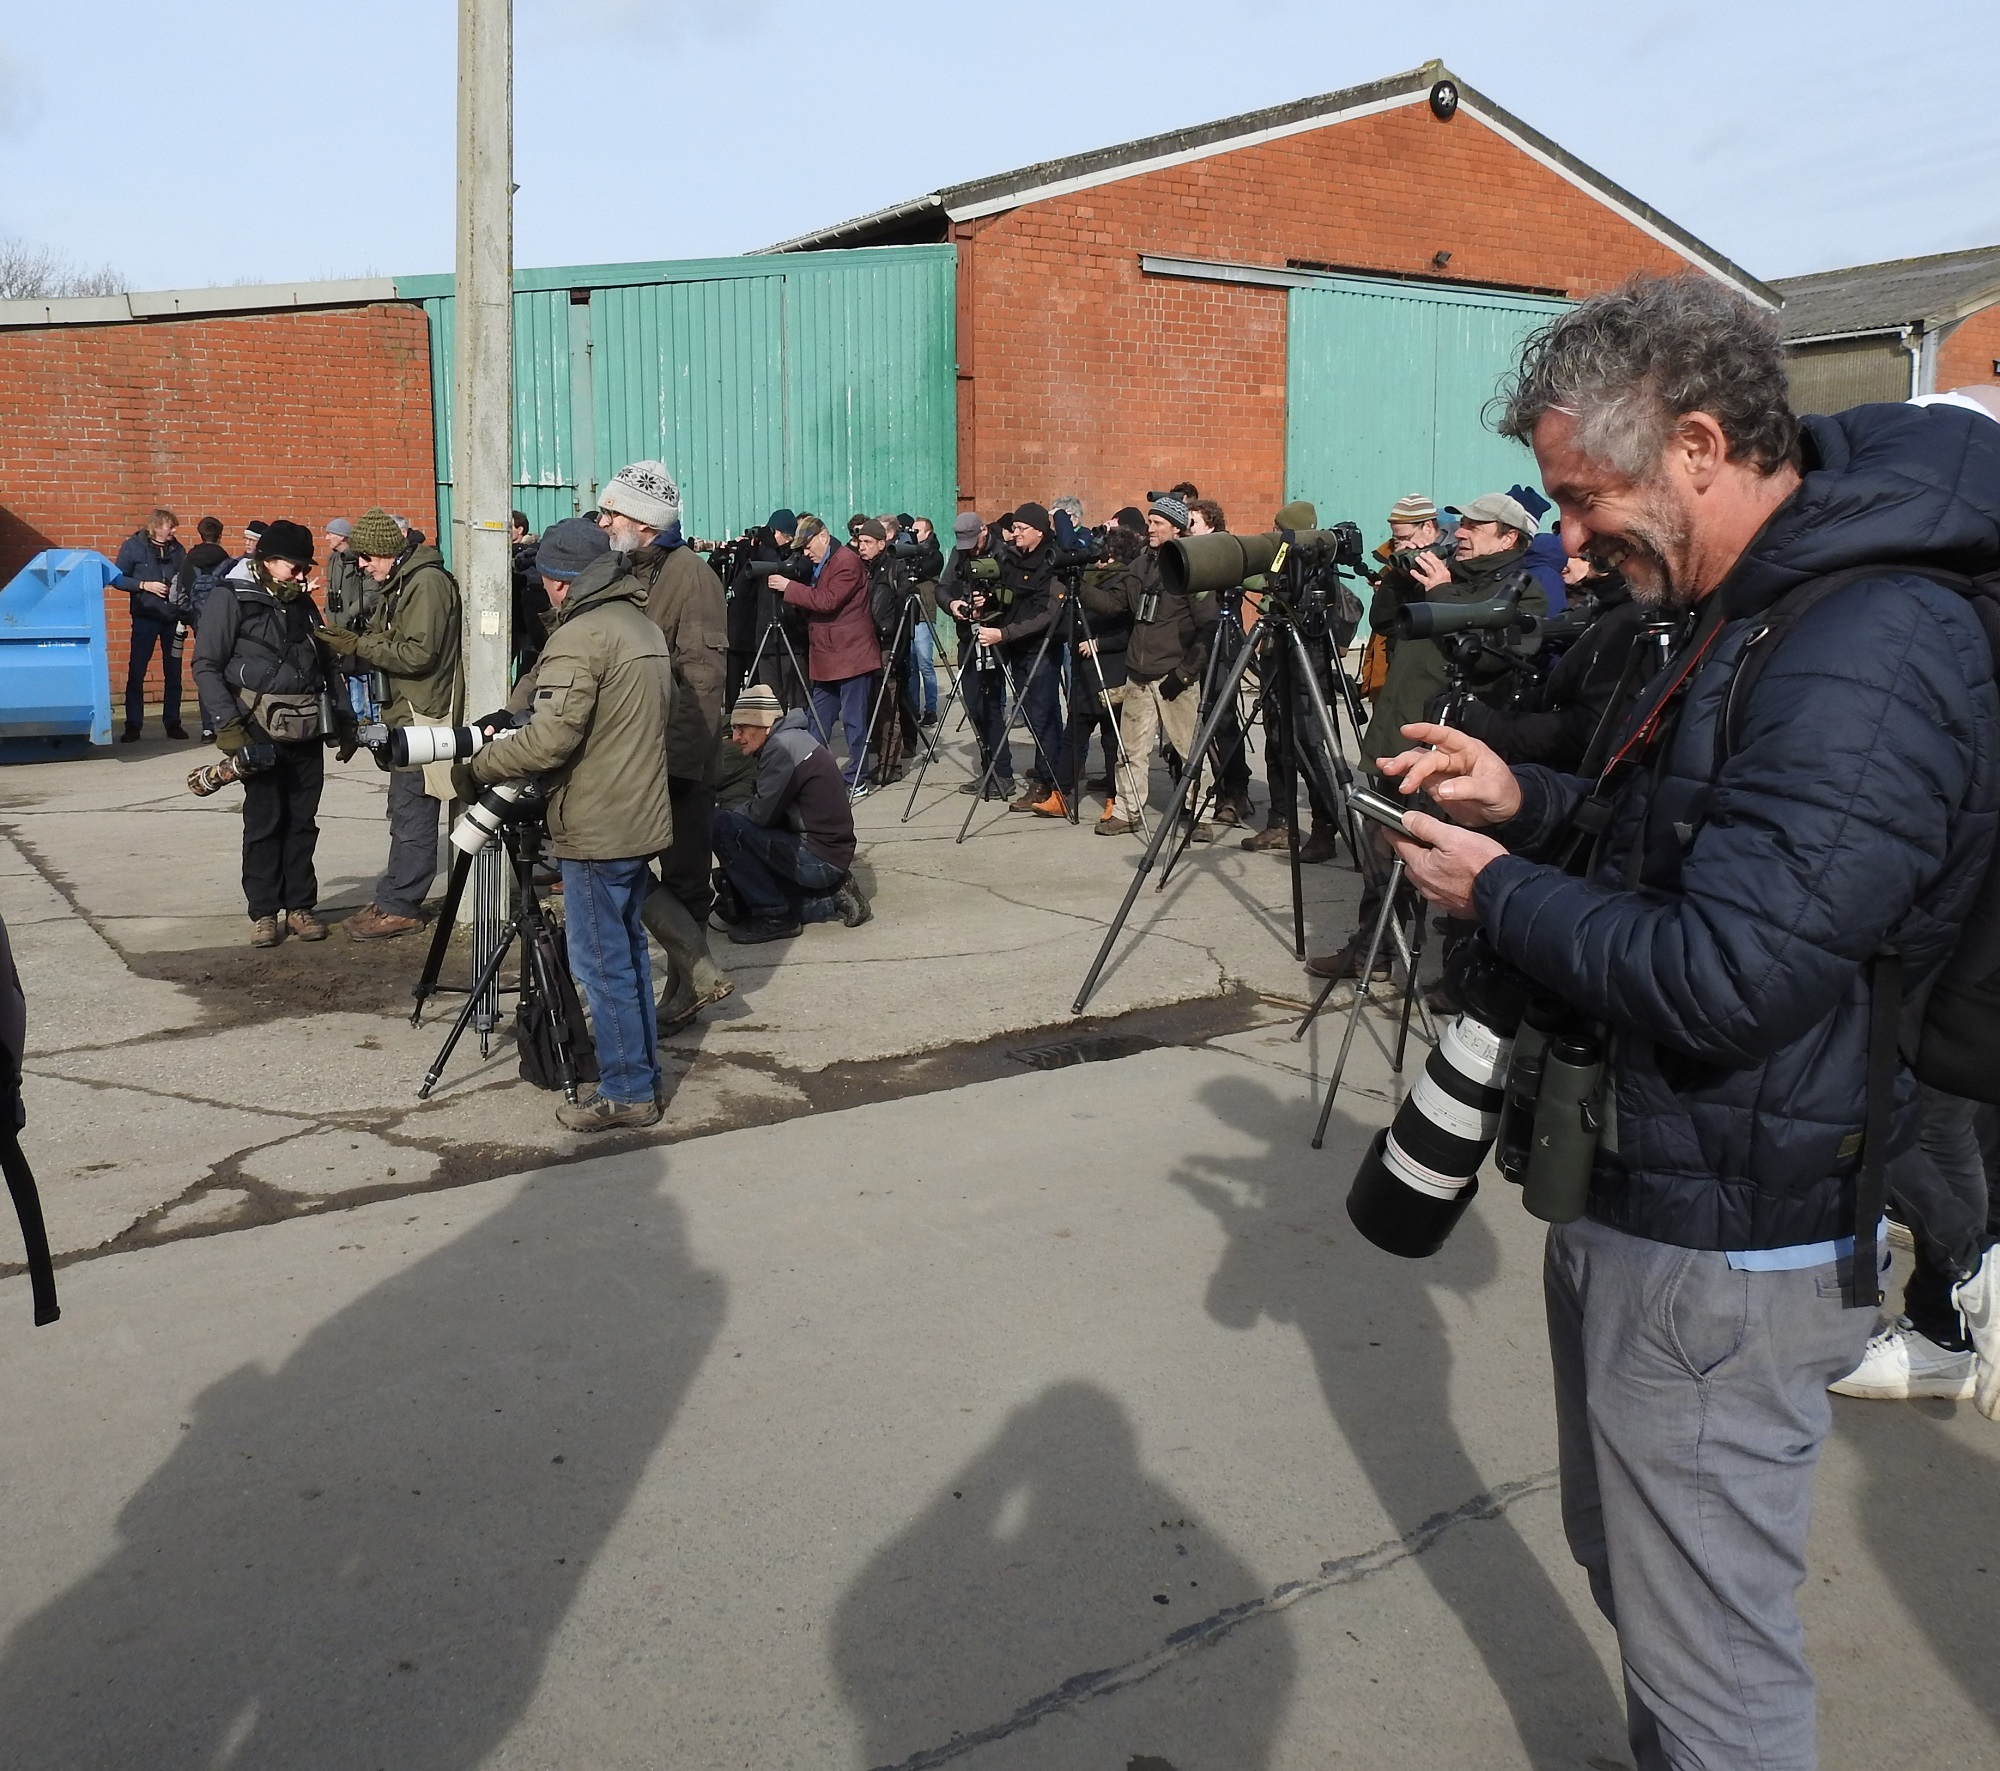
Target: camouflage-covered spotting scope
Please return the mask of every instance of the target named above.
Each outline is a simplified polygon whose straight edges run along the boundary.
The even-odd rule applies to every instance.
[[[1358,570],[1361,552],[1359,531],[1351,524],[1343,523],[1332,528],[1244,535],[1221,533],[1175,539],[1159,550],[1162,581],[1168,590],[1181,595],[1233,589],[1252,577],[1268,574],[1286,544],[1309,565],[1332,563]]]

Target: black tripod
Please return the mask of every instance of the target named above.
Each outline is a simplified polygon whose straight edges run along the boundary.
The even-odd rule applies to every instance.
[[[538,1001],[547,1005],[560,1082],[567,1102],[578,1101],[575,1043],[582,1030],[570,1027],[559,982],[566,972],[533,880],[545,833],[541,818],[541,796],[525,793],[511,807],[499,834],[514,869],[515,913],[475,977],[467,997],[417,1093],[427,1100],[443,1073],[456,1046],[490,992],[497,990],[500,968],[517,938],[523,953],[516,1007],[517,1031],[525,1010]],[[439,990],[438,980],[475,853],[460,850],[455,856],[424,970],[414,988],[413,1027],[419,1024],[425,1001]]]
[[[1001,671],[1009,686],[1003,716],[996,739],[955,842],[963,844],[1002,757],[1010,753],[1012,728],[1025,700],[1027,688],[1036,681],[1062,618],[1060,613],[1046,627],[1030,668],[1019,680],[1019,687],[995,648],[980,646],[973,668]],[[1040,737],[1030,720],[1029,737],[1053,787],[1060,791],[1059,759],[1046,755]],[[1065,811],[1070,822],[1076,822],[1077,813],[1073,795]]]
[[[1302,686],[1325,767],[1331,768],[1336,788],[1335,799],[1352,853],[1363,856],[1363,841],[1345,795],[1354,778],[1303,633],[1300,612],[1302,562],[1293,557],[1273,576],[1280,580],[1267,588],[1256,620],[1220,684],[1190,749],[1173,805],[1159,823],[1074,1002],[1072,1012],[1082,1014],[1149,873],[1179,825],[1179,844],[1155,887],[1163,891],[1172,866],[1194,836],[1194,823],[1186,815],[1200,785],[1202,760],[1209,757],[1219,728],[1235,703],[1245,671],[1266,648],[1276,654],[1285,696],[1278,704],[1278,718],[1294,720],[1293,697]],[[1302,884],[1297,846],[1293,844],[1291,872],[1295,952],[1304,954]],[[1284,790],[1295,818],[1297,790],[1296,771],[1288,768]],[[1412,961],[1399,929],[1396,941],[1407,967]],[[1307,754],[1297,741],[1288,747],[1293,759]]]
[[[925,766],[936,758],[935,745],[909,703],[906,670],[909,659],[905,643],[913,644],[915,625],[925,620],[920,595],[913,589],[906,591],[893,635],[883,648],[882,679],[871,710],[864,739],[864,754],[876,754],[877,728],[893,697],[895,710],[891,717],[902,723],[905,715],[926,753]],[[890,777],[873,783],[878,788],[893,783]],[[862,789],[858,785],[850,791],[850,799],[858,798]],[[901,750],[898,744],[896,766],[900,767]]]
[[[777,637],[791,668],[794,680],[803,686],[804,696],[802,703],[814,730],[823,745],[831,745],[830,735],[821,722],[813,701],[811,679],[802,667],[781,618],[773,617],[764,629],[743,680],[746,684],[758,680],[757,674],[774,633]]]

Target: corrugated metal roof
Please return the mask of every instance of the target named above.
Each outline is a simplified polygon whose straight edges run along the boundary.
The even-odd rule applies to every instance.
[[[1462,81],[1436,59],[1415,69],[1377,81],[1115,146],[1047,161],[1010,172],[939,188],[923,196],[762,249],[769,254],[865,245],[877,236],[891,237],[928,213],[962,221],[1079,189],[1365,115],[1423,101],[1437,81],[1448,80],[1459,89],[1460,107],[1675,251],[1758,300],[1775,307],[1779,298],[1770,287]]]
[[[1785,300],[1779,321],[1787,339],[1817,338],[1956,319],[2000,299],[2000,245],[1956,252],[1870,264],[1772,281]]]

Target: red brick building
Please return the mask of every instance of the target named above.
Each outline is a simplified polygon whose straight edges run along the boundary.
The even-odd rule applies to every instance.
[[[313,526],[379,502],[435,533],[430,348],[423,309],[393,300],[394,284],[306,285],[291,293],[347,306],[287,307],[283,290],[244,288],[52,303],[61,323],[33,325],[28,303],[5,303],[14,329],[0,330],[0,585],[44,547],[88,547],[112,555],[157,504],[177,512],[184,544],[194,544],[196,519],[212,512],[230,526],[224,545],[236,544],[244,520],[290,517]],[[113,691],[122,686],[131,630],[123,594],[107,598]]]
[[[1300,454],[1296,415],[1288,414],[1289,342],[1299,323],[1297,294],[1355,274],[1425,292],[1448,305],[1455,292],[1576,298],[1613,286],[1634,271],[1702,270],[1774,307],[1779,298],[1756,279],[1434,64],[1380,82],[949,188],[773,247],[778,252],[951,240],[958,246],[959,478],[961,505],[992,513],[1020,499],[1078,493],[1092,518],[1185,475],[1249,520],[1313,485],[1288,485],[1286,453]],[[1484,487],[1452,485],[1435,491],[1468,497]],[[1493,391],[1487,366],[1473,411]]]

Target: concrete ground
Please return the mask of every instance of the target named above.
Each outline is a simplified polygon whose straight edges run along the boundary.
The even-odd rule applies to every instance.
[[[249,956],[233,890],[231,809],[176,792],[188,750],[142,745],[106,761],[8,773],[0,895],[30,998],[29,1141],[66,1264],[61,1324],[30,1330],[24,1280],[1,1280],[0,1764],[12,1767],[1123,1767],[1130,1771],[1626,1765],[1613,1645],[1562,1545],[1538,1293],[1538,1227],[1491,1181],[1442,1256],[1403,1264],[1360,1242],[1340,1205],[1361,1146],[1399,1098],[1382,1017],[1368,1017],[1322,1153],[1306,1142],[1334,1027],[1292,1044],[1282,1006],[1300,987],[1280,917],[1287,873],[1269,858],[1213,849],[1154,897],[1081,1028],[1067,1014],[1136,848],[986,810],[972,843],[950,842],[967,800],[928,791],[906,827],[899,794],[861,806],[876,921],[723,956],[740,988],[724,1014],[686,1041],[669,1123],[604,1155],[556,1131],[504,1046],[458,1060],[433,1104],[412,1099],[442,1027],[411,1031],[399,1006],[422,954],[330,943]],[[2000,1432],[1965,1405],[1841,1403],[1822,1472],[1806,1606],[1829,1765],[1989,1766],[2000,1756]],[[379,778],[354,770],[328,794],[325,901],[359,905],[383,844]],[[1353,876],[1309,869],[1315,947],[1345,933]]]

